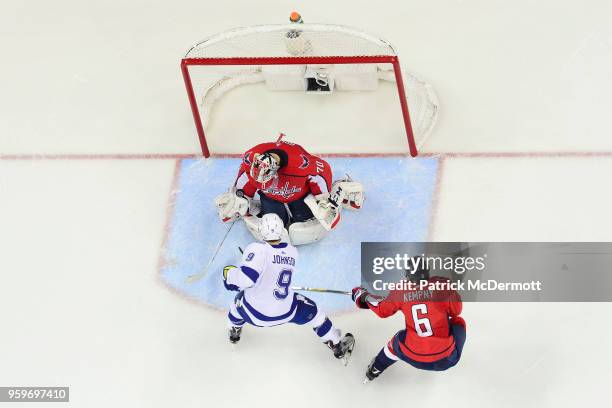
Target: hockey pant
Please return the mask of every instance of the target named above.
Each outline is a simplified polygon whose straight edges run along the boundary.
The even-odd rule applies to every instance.
[[[240,292],[236,297],[234,302],[230,307],[228,314],[228,323],[230,326],[241,327],[248,323],[255,326],[262,327],[276,326],[287,323],[291,323],[299,325],[306,325],[312,328],[315,333],[322,342],[332,341],[333,344],[337,344],[341,337],[341,331],[334,327],[330,319],[319,309],[314,301],[300,294],[294,293],[294,298],[292,306],[289,312],[284,315],[272,317],[266,316],[254,309],[244,298],[244,293]]]
[[[389,342],[387,346],[382,349],[376,357],[374,365],[378,370],[383,371],[398,360],[402,360],[416,368],[429,371],[444,371],[454,366],[459,362],[466,339],[466,330],[464,326],[459,324],[454,324],[450,326],[451,333],[455,340],[455,350],[449,356],[433,362],[421,362],[413,360],[402,353],[399,344],[405,342],[406,330],[399,331]]]
[[[304,202],[304,198],[302,198],[286,204],[272,199],[259,192],[261,207],[260,215],[264,215],[270,213],[276,213],[283,221],[287,228],[292,222],[303,222],[315,217],[309,207]]]

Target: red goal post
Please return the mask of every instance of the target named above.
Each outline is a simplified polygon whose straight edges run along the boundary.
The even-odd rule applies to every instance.
[[[264,82],[274,90],[292,90],[303,85],[305,92],[332,93],[334,87],[339,90],[373,90],[372,78],[395,82],[410,153],[413,157],[418,155],[417,148],[423,143],[433,127],[437,118],[438,108],[437,98],[430,85],[410,74],[409,97],[420,98],[418,102],[420,139],[416,140],[402,73],[398,57],[389,43],[356,30],[341,26],[318,24],[285,24],[247,27],[222,33],[195,44],[181,61],[181,68],[203,156],[210,157],[205,130],[213,103],[226,91],[244,83]],[[216,73],[206,80],[201,90],[195,87],[190,68],[195,66],[218,67]],[[380,69],[383,64],[390,66],[390,70]],[[197,91],[203,95],[198,103]]]

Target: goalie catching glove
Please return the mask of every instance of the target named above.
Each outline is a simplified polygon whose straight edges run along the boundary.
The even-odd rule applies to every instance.
[[[222,222],[227,222],[234,221],[248,213],[249,207],[249,201],[241,190],[237,190],[233,188],[228,192],[224,193],[216,197],[215,204],[218,210],[218,215]]]

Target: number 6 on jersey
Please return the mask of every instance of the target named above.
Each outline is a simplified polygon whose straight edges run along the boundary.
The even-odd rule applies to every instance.
[[[414,322],[415,329],[419,337],[428,337],[433,335],[433,333],[430,321],[427,317],[423,317],[419,318],[419,311],[422,315],[426,315],[428,311],[426,304],[414,304],[411,309]]]

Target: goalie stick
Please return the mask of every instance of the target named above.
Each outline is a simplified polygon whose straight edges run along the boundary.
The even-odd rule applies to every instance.
[[[203,269],[202,271],[196,274],[191,275],[187,277],[187,283],[194,283],[202,279],[207,275],[209,268],[213,262],[220,250],[223,244],[236,221],[233,221],[228,228],[225,233],[222,239],[219,243],[213,255],[207,265]]]
[[[308,291],[315,292],[326,293],[339,294],[346,295],[350,295],[353,294],[349,291],[346,291],[333,289],[319,288],[315,288],[296,286],[291,286],[291,289],[294,290]],[[243,249],[239,246],[238,248],[241,254],[243,254]]]

